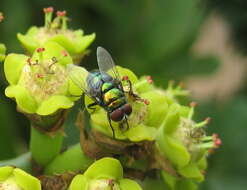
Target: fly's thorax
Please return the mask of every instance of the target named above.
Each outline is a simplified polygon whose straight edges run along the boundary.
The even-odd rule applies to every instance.
[[[126,101],[124,93],[119,89],[117,88],[113,88],[109,90],[103,94],[103,100],[105,105],[109,105],[119,99],[124,100]],[[118,101],[115,103],[116,104]]]
[[[113,88],[114,88],[114,84],[111,82],[106,82],[102,84],[101,90],[103,93],[108,91]]]

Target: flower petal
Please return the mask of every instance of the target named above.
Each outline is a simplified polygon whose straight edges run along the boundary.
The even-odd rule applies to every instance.
[[[22,72],[23,67],[27,62],[28,57],[24,55],[20,54],[9,54],[6,58],[4,64],[4,70],[7,81],[11,84],[17,84],[19,79]]]
[[[106,157],[99,160],[98,160],[90,166],[84,174],[87,178],[96,179],[113,179],[118,180],[122,178],[123,176],[123,169],[119,161],[116,159],[108,157]]]
[[[69,187],[69,190],[87,190],[88,188],[87,189],[88,185],[88,179],[83,175],[79,175],[81,174],[77,175],[73,178],[73,179]]]
[[[58,63],[62,65],[72,64],[71,63],[73,62],[71,57],[70,55],[64,56],[63,56],[62,52],[66,50],[62,47],[62,46],[55,42],[47,41],[42,47],[46,48],[44,52],[42,52],[43,59],[50,60],[55,57],[58,59]],[[39,53],[36,51],[35,51],[32,57],[33,60],[40,59],[40,53]]]
[[[73,106],[74,105],[73,101],[71,101],[68,97],[60,95],[54,95],[56,96],[52,96],[48,99],[42,102],[38,109],[37,110],[37,114],[42,115],[47,115],[51,114],[55,112],[59,109],[67,109]]]
[[[18,40],[20,41],[22,45],[30,54],[34,52],[35,50],[39,45],[38,41],[34,38],[35,34],[39,33],[38,32],[38,28],[34,26],[30,28],[26,34],[27,35],[23,35],[19,33],[17,35]]]
[[[119,181],[121,190],[142,190],[141,186],[136,182],[134,180],[126,179],[122,179]]]
[[[20,109],[27,113],[35,113],[37,108],[37,104],[36,102],[27,90],[23,87],[18,85],[13,85],[15,86],[9,86],[5,89],[5,93],[7,97],[14,98],[16,99],[17,105]]]
[[[13,172],[15,179],[15,180],[18,185],[19,186],[24,190],[41,190],[41,186],[40,181],[36,178],[27,173],[22,170],[18,168],[16,168],[16,170],[15,168]]]
[[[13,171],[14,168],[10,166],[3,166],[5,167],[0,167],[0,182],[3,181],[9,177]]]
[[[162,135],[158,133],[157,139],[156,143],[157,142],[158,147],[161,152],[161,153],[165,154],[168,159],[178,167],[181,168],[185,166],[189,163],[190,159],[190,155],[184,146],[177,140],[169,135]]]
[[[116,66],[116,68],[120,75],[120,77],[127,76],[128,76],[129,79],[133,84],[137,82],[138,80],[137,76],[130,70],[119,66]]]
[[[75,46],[76,50],[76,53],[82,53],[94,40],[96,36],[96,34],[95,33],[91,33],[93,34],[77,37],[77,38],[75,42],[77,45]]]
[[[198,167],[195,163],[191,163],[186,166],[178,170],[179,173],[183,176],[187,178],[192,178],[196,179],[200,182],[203,181],[204,177]]]
[[[166,102],[166,97],[162,91],[158,90],[153,90],[145,93],[141,94],[141,97],[148,100],[151,103],[147,106],[148,112],[148,113],[145,119],[145,123],[150,126],[153,126],[157,128],[161,125],[162,121],[163,122],[161,118],[165,118],[166,115],[168,110],[168,105]]]
[[[138,142],[146,140],[151,141],[153,141],[155,138],[157,131],[157,129],[153,127],[149,127],[142,124],[132,127],[130,127],[130,129],[125,132],[125,134],[128,138],[130,141],[134,142]]]

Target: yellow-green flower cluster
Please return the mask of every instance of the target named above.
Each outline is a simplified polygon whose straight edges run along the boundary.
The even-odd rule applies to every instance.
[[[79,89],[70,81],[66,71],[66,65],[72,63],[72,58],[62,46],[54,42],[46,42],[43,46],[36,49],[31,57],[21,54],[9,54],[6,58],[4,64],[4,70],[6,78],[10,85],[6,88],[5,92],[6,96],[16,99],[17,105],[19,110],[25,113],[43,115],[43,116],[52,114],[61,109],[67,109],[73,106],[75,101],[81,93],[81,90]]]
[[[176,87],[170,83],[166,90],[159,88],[154,85],[152,80],[149,76],[145,76],[138,79],[130,70],[119,67],[116,67],[121,77],[128,77],[132,83],[134,92],[142,98],[142,101],[137,101],[130,98],[127,91],[126,95],[132,106],[133,111],[128,119],[128,123],[130,127],[128,130],[120,128],[118,123],[113,123],[114,130],[116,135],[116,140],[124,140],[128,142],[135,142],[135,143],[148,141],[154,143],[153,151],[161,155],[162,157],[154,156],[157,163],[163,171],[164,180],[169,184],[174,183],[170,185],[171,189],[177,189],[178,185],[174,184],[186,183],[183,180],[187,180],[194,185],[194,182],[200,182],[204,180],[204,176],[203,173],[206,168],[206,158],[210,149],[216,148],[221,144],[220,139],[215,135],[207,136],[204,128],[210,119],[197,123],[193,120],[194,108],[194,103],[188,106],[181,105],[177,99],[177,96],[185,96],[189,93],[178,86]],[[111,129],[105,112],[102,108],[98,108],[95,112],[91,113],[91,124],[94,129],[110,137],[112,137]],[[175,178],[173,172],[170,173],[162,168],[162,162],[168,159],[170,165],[176,173]],[[87,96],[85,100],[86,104],[91,103]],[[122,81],[124,88],[128,88],[124,81]],[[170,178],[174,178],[171,182]]]
[[[18,33],[17,36],[22,45],[30,55],[39,47],[44,45],[48,41],[56,42],[62,46],[68,51],[72,58],[75,63],[79,63],[81,59],[86,52],[87,47],[94,41],[95,37],[95,33],[89,35],[85,35],[82,29],[74,30],[68,29],[67,26],[68,19],[66,15],[66,11],[57,11],[56,16],[53,20],[52,16],[54,11],[52,7],[47,7],[49,8],[44,8],[45,18],[45,25],[42,27],[33,26],[29,29],[25,35]]]

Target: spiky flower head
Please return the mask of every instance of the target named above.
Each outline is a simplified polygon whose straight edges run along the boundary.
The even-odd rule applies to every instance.
[[[79,63],[81,59],[87,52],[87,47],[93,42],[95,38],[95,34],[85,35],[82,29],[74,30],[68,29],[67,23],[69,19],[68,19],[66,11],[56,11],[56,16],[53,20],[53,14],[54,10],[53,7],[49,7],[43,9],[45,16],[45,23],[43,27],[32,26],[25,35],[18,33],[17,36],[22,45],[26,50],[28,54],[32,54],[38,47],[42,47],[47,41],[51,41],[56,42],[62,46],[68,51],[72,58],[75,63]]]

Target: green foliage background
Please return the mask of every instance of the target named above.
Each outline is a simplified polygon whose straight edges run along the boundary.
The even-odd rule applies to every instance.
[[[153,76],[156,83],[165,87],[169,79],[180,81],[192,75],[205,75],[214,72],[220,64],[217,57],[196,57],[191,53],[190,49],[197,36],[201,26],[214,6],[205,7],[205,3],[197,0],[121,0],[66,0],[0,0],[0,11],[4,13],[5,19],[0,25],[0,41],[6,44],[9,52],[23,52],[16,38],[16,32],[25,33],[30,25],[43,25],[43,7],[52,6],[57,10],[62,10],[66,9],[71,20],[70,26],[75,29],[83,28],[86,34],[96,32],[96,40],[91,47],[92,53],[82,61],[82,65],[90,70],[97,68],[95,52],[97,46],[102,46],[109,50],[114,57],[116,64],[132,69],[138,75],[148,74]],[[246,146],[247,100],[245,90],[238,92],[228,103],[220,104],[216,101],[200,104],[198,111],[198,119],[208,116],[213,118],[208,131],[219,133],[223,141],[223,145],[209,160],[209,168],[206,180],[200,189],[235,190],[246,189],[247,153]],[[4,92],[6,85],[3,73],[3,67],[0,66],[0,160],[8,159],[26,151],[28,146],[29,130],[28,122],[20,113],[16,112],[15,103],[5,97]],[[65,144],[72,144],[78,141],[78,134],[75,128],[71,127],[66,129],[68,134],[74,134],[72,139],[66,139]],[[67,124],[70,125],[75,117],[75,114],[72,110]],[[77,110],[79,105],[72,109]],[[217,6],[219,11],[221,6]]]

